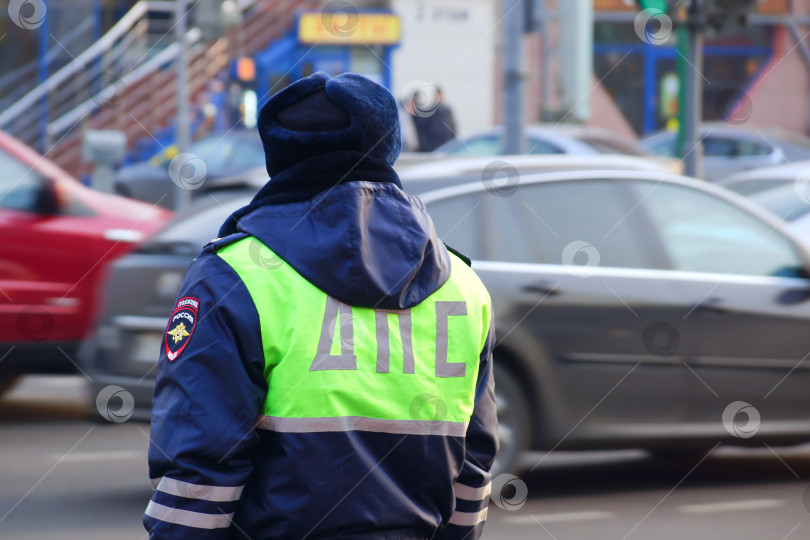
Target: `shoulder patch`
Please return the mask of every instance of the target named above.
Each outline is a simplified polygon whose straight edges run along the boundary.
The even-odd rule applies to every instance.
[[[179,299],[170,317],[166,333],[164,337],[165,349],[167,357],[170,362],[176,359],[184,349],[188,343],[195,329],[198,316],[199,306],[199,299],[192,297],[184,297]]]

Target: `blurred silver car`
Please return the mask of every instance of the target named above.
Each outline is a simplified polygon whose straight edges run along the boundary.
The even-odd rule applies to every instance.
[[[406,181],[418,181],[422,179],[433,179],[442,177],[475,176],[481,178],[487,174],[498,173],[504,175],[513,170],[523,174],[538,172],[570,171],[595,169],[610,170],[629,170],[659,172],[673,172],[667,164],[640,157],[620,155],[595,155],[573,156],[564,154],[546,155],[525,155],[491,156],[443,156],[437,160],[415,164],[410,163],[404,166],[397,163],[397,168],[400,178]]]
[[[758,191],[747,195],[749,199],[771,212],[786,223],[786,228],[792,232],[806,244],[810,247],[810,191],[808,191],[808,182],[810,178],[806,178],[804,183],[798,182],[776,182],[768,189]]]
[[[633,139],[620,136],[609,130],[572,124],[535,124],[524,127],[528,146],[526,154],[564,154],[584,156],[588,155],[615,154],[642,157],[650,154]],[[460,139],[460,137],[449,141],[432,152],[438,154],[486,156],[504,155],[504,130],[501,126]]]
[[[679,172],[679,167],[671,168],[669,164],[632,156],[610,155],[573,156],[561,154],[557,155],[472,156],[438,156],[428,161],[398,160],[394,167],[406,188],[413,193],[421,193],[428,186],[434,185],[438,182],[447,185],[478,181],[488,181],[495,185],[511,181],[522,175],[540,172],[595,170],[624,170],[658,172]],[[263,166],[228,178],[220,179],[215,185],[204,185],[201,194],[242,189],[257,191],[267,182],[267,174]]]
[[[735,174],[726,178],[720,179],[717,183],[741,195],[748,196],[780,186],[810,181],[810,161],[801,161],[772,167],[760,168]]]
[[[810,139],[801,135],[782,131],[754,129],[716,122],[702,124],[699,133],[704,152],[703,169],[703,179],[720,182],[731,175],[739,172],[757,168],[768,167],[790,162],[810,159]],[[677,157],[677,133],[673,131],[659,131],[642,139],[641,144],[646,150],[657,156],[673,158]]]

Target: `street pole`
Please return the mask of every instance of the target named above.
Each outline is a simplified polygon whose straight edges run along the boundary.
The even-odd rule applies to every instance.
[[[686,84],[687,72],[691,68],[687,62],[689,55],[689,32],[686,26],[686,9],[684,8],[682,13],[678,13],[677,34],[677,45],[676,50],[678,54],[676,61],[677,72],[679,84],[678,99],[678,113],[677,117],[678,123],[677,142],[675,155],[683,157],[687,151],[687,147],[685,143],[686,110],[687,106],[687,96],[688,92],[685,91]]]
[[[504,18],[502,44],[503,98],[504,153],[508,155],[521,154],[526,151],[525,137],[523,131],[523,76],[522,72],[523,56],[522,52],[523,46],[524,20],[525,14],[522,0],[503,0],[502,5]]]
[[[700,124],[702,120],[703,91],[702,76],[703,69],[704,23],[699,0],[691,0],[687,16],[687,26],[689,34],[688,53],[689,65],[686,71],[686,78],[683,90],[686,94],[684,117],[682,154],[684,161],[684,173],[689,176],[700,178],[703,173],[702,161],[703,155],[703,148],[700,138]]]
[[[591,118],[592,87],[593,83],[593,64],[594,0],[566,0],[558,2],[559,31],[562,38],[559,44],[559,61],[560,69],[559,80],[561,91],[561,109],[564,113],[560,121],[584,124]]]
[[[541,94],[540,98],[541,108],[540,122],[548,121],[548,117],[551,109],[550,105],[551,89],[551,58],[552,60],[550,25],[550,15],[547,0],[536,0],[539,2],[541,42],[542,52],[541,79]]]
[[[190,146],[189,111],[187,70],[188,54],[188,45],[186,41],[187,26],[186,21],[186,0],[175,0],[175,39],[179,47],[178,54],[175,65],[176,69],[176,94],[177,104],[176,127],[176,146],[179,153],[187,152]],[[182,182],[176,182],[175,187],[175,210],[180,211],[188,207],[191,200],[190,191],[182,186]]]
[[[48,78],[49,74],[48,55],[49,41],[49,21],[46,15],[42,20],[38,33],[39,56],[38,67],[38,75],[40,84],[44,83]],[[38,148],[41,154],[47,154],[50,148],[50,137],[48,131],[48,94],[45,94],[42,98],[39,105],[39,118]]]

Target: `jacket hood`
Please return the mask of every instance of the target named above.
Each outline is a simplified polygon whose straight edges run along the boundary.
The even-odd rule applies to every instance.
[[[245,233],[257,238],[311,283],[334,298],[346,304],[361,307],[398,310],[407,309],[419,304],[444,284],[450,276],[450,259],[446,248],[437,237],[431,220],[423,204],[418,198],[407,195],[393,182],[349,181],[328,190],[307,201],[257,206],[237,219],[229,220],[230,226],[222,232]]]

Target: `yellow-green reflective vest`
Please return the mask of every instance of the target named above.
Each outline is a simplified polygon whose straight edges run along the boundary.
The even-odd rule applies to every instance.
[[[279,432],[365,431],[464,436],[473,408],[479,360],[490,327],[491,313],[489,294],[473,271],[457,257],[451,254],[452,270],[448,281],[420,304],[406,310],[385,310],[345,305],[314,286],[257,239],[252,236],[223,247],[217,254],[236,271],[251,295],[259,316],[268,392],[258,427]]]

